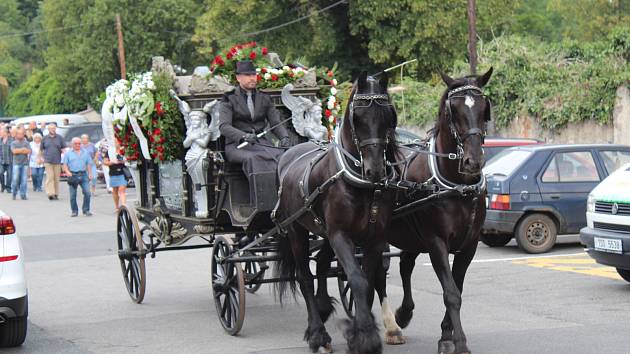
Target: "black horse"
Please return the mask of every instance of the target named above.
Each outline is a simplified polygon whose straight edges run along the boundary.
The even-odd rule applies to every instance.
[[[432,182],[439,186],[439,194],[419,190],[410,197],[397,199],[399,204],[411,203],[415,200],[429,200],[440,195],[446,196],[423,204],[410,215],[394,219],[386,232],[389,242],[402,250],[400,265],[404,294],[402,306],[393,315],[387,298],[385,276],[376,276],[375,289],[381,301],[386,340],[388,344],[405,344],[400,327],[406,327],[410,322],[414,306],[411,289],[411,276],[417,256],[422,252],[429,253],[435,271],[443,287],[445,304],[447,309],[442,325],[442,337],[438,344],[439,353],[469,353],[460,320],[461,295],[465,273],[475,253],[482,224],[485,218],[485,181],[480,173],[484,163],[482,148],[485,123],[490,120],[490,102],[481,92],[493,73],[491,69],[481,77],[471,76],[455,80],[443,74],[442,78],[448,87],[441,98],[438,121],[433,129],[428,151],[413,149],[398,156],[398,166],[405,166],[400,172],[402,180],[407,184]],[[325,271],[333,258],[332,252],[324,246],[317,259],[317,272]],[[326,298],[328,293],[325,280],[320,278],[317,291],[319,298]],[[449,264],[449,253],[455,253],[452,271]]]
[[[443,288],[446,312],[441,325],[442,334],[438,344],[438,353],[470,353],[460,319],[461,297],[465,274],[476,252],[480,232],[485,216],[485,180],[482,173],[484,162],[482,145],[485,134],[485,123],[490,120],[491,112],[490,102],[483,94],[482,90],[492,75],[492,69],[480,76],[470,76],[458,79],[442,74],[442,78],[448,88],[441,97],[438,119],[429,142],[429,153],[417,153],[410,162],[403,179],[408,181],[423,182],[431,180],[443,190],[455,191],[455,196],[435,199],[411,214],[393,221],[387,232],[389,242],[401,250],[400,270],[404,291],[402,306],[396,312],[396,322],[405,328],[411,319],[414,306],[411,289],[411,276],[417,256],[421,253],[429,253],[432,265]],[[449,263],[449,253],[454,254],[452,269]]]
[[[314,294],[313,276],[309,268],[309,232],[326,238],[347,275],[356,301],[357,313],[352,322],[347,321],[344,332],[350,353],[367,354],[382,353],[382,346],[371,310],[376,274],[384,276],[381,259],[386,242],[384,231],[391,218],[394,194],[386,188],[387,180],[393,178],[392,171],[387,162],[394,160],[398,148],[394,139],[397,116],[387,94],[387,78],[377,80],[363,72],[354,84],[343,122],[337,133],[335,141],[325,150],[311,143],[300,144],[287,151],[279,161],[280,197],[274,217],[278,223],[288,220],[306,206],[307,211],[281,231],[286,233],[286,237],[280,237],[278,251],[282,259],[277,264],[277,274],[282,280],[296,277],[308,310],[308,326],[304,335],[312,351],[331,352],[331,339],[325,328],[324,323],[334,309],[331,297]],[[296,291],[295,281],[278,283],[277,288],[281,300],[288,290]],[[364,256],[361,266],[355,258],[355,245],[362,246]],[[329,264],[320,274],[324,280]]]

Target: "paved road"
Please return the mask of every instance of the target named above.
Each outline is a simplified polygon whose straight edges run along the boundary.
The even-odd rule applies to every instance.
[[[5,351],[11,353],[254,353],[262,354],[310,353],[302,339],[307,317],[301,301],[282,307],[275,302],[271,288],[265,284],[256,295],[248,295],[245,325],[238,337],[225,336],[216,317],[208,286],[210,249],[160,253],[156,259],[147,259],[147,293],[143,304],[137,305],[130,301],[124,288],[118,261],[114,254],[114,219],[112,198],[99,188],[100,195],[94,199],[94,216],[71,218],[65,190],[58,202],[50,202],[40,193],[30,193],[28,201],[12,201],[7,193],[0,195],[0,207],[14,217],[25,248],[30,302],[29,332],[26,343],[20,348]],[[481,244],[466,281],[462,312],[463,320],[470,347],[475,353],[629,353],[630,342],[630,285],[621,280],[612,269],[594,264],[582,251],[575,237],[568,237],[546,256],[534,257],[521,253],[512,242],[507,247],[492,249]],[[443,313],[442,292],[426,256],[422,256],[413,276],[416,315],[406,332],[407,345],[386,348],[385,353],[435,353],[440,332],[439,326]],[[339,308],[338,314],[327,323],[336,351],[343,354],[345,345],[337,324],[343,317],[343,310]],[[393,305],[399,304],[402,294],[396,259],[392,264],[389,292]],[[375,307],[376,317],[380,319],[380,311]],[[336,283],[331,280],[331,288],[336,290]]]

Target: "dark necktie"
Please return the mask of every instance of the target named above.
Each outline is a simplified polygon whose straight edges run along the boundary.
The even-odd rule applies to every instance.
[[[252,121],[254,118],[254,104],[251,91],[247,92],[247,104],[251,117]]]

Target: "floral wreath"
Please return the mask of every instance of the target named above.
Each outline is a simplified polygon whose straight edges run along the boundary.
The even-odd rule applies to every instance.
[[[154,162],[171,161],[178,159],[182,152],[183,148],[181,144],[173,144],[172,141],[183,141],[183,134],[182,117],[175,99],[171,97],[169,91],[172,87],[173,81],[166,73],[157,73],[148,72],[134,76],[130,88],[128,80],[120,80],[109,86],[106,91],[107,97],[113,99],[113,125],[114,135],[119,148],[119,153],[131,161],[139,159],[143,139],[148,139],[148,148],[150,157]],[[142,133],[139,137],[134,131],[132,124],[132,116],[136,121]]]

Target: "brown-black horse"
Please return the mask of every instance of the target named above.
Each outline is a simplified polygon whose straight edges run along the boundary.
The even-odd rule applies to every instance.
[[[485,217],[485,183],[481,171],[484,164],[482,145],[485,134],[485,123],[490,120],[491,109],[489,100],[483,95],[482,90],[492,75],[492,69],[483,75],[454,79],[442,74],[447,87],[440,101],[439,117],[431,133],[428,150],[414,149],[398,156],[398,166],[404,161],[404,170],[400,171],[401,177],[407,184],[433,182],[446,197],[427,202],[411,214],[400,218],[394,218],[386,232],[389,243],[402,250],[400,268],[404,292],[403,303],[393,316],[387,298],[385,276],[380,274],[376,277],[375,288],[381,302],[387,344],[401,344],[405,342],[400,326],[404,328],[410,323],[414,306],[411,289],[411,276],[417,256],[421,253],[429,253],[434,269],[443,288],[445,305],[447,309],[442,325],[442,336],[438,344],[439,353],[469,353],[460,319],[461,295],[465,273],[475,253],[482,224]],[[317,263],[318,275],[327,270],[333,257],[332,253],[324,247],[318,256]],[[433,192],[420,191],[408,197],[397,200],[399,205],[430,197]],[[326,298],[328,293],[325,278],[320,277],[317,292],[319,298]],[[452,270],[449,264],[449,253],[455,253]]]
[[[309,268],[309,232],[326,238],[348,277],[356,302],[356,316],[351,322],[347,322],[344,332],[350,353],[365,354],[382,353],[382,346],[375,321],[371,311],[376,275],[384,275],[381,259],[386,242],[384,231],[390,220],[393,208],[393,193],[385,188],[392,171],[387,162],[393,161],[398,151],[394,137],[397,120],[396,113],[389,100],[386,79],[377,80],[364,72],[359,77],[353,87],[343,122],[337,133],[335,141],[325,151],[310,143],[300,144],[287,151],[279,161],[280,197],[274,217],[278,223],[288,220],[306,205],[308,210],[283,230],[287,237],[279,237],[278,252],[282,259],[277,264],[277,275],[284,280],[296,277],[308,311],[308,326],[304,335],[311,350],[329,352],[331,348],[331,339],[323,324],[334,309],[329,296],[315,296],[312,272]],[[295,293],[295,282],[284,282],[276,285],[281,299],[288,289]],[[362,246],[365,256],[360,266],[355,258],[355,245]],[[306,200],[311,193],[319,194],[312,203]]]
[[[411,276],[417,255],[429,252],[432,265],[442,287],[446,312],[441,325],[442,333],[438,346],[438,353],[470,353],[460,319],[461,297],[465,274],[476,252],[480,232],[485,216],[485,182],[482,172],[484,161],[482,145],[485,134],[485,123],[490,119],[491,109],[489,100],[483,94],[482,90],[492,75],[492,69],[480,76],[470,76],[457,79],[441,74],[447,88],[441,98],[439,116],[429,141],[429,153],[417,153],[410,162],[403,179],[414,182],[423,182],[431,180],[443,190],[461,191],[453,196],[432,201],[409,215],[394,220],[387,231],[389,243],[402,250],[400,270],[404,291],[404,298],[401,306],[396,312],[396,322],[404,328],[410,322],[414,306],[411,288]],[[452,269],[449,263],[449,253],[454,254]]]

